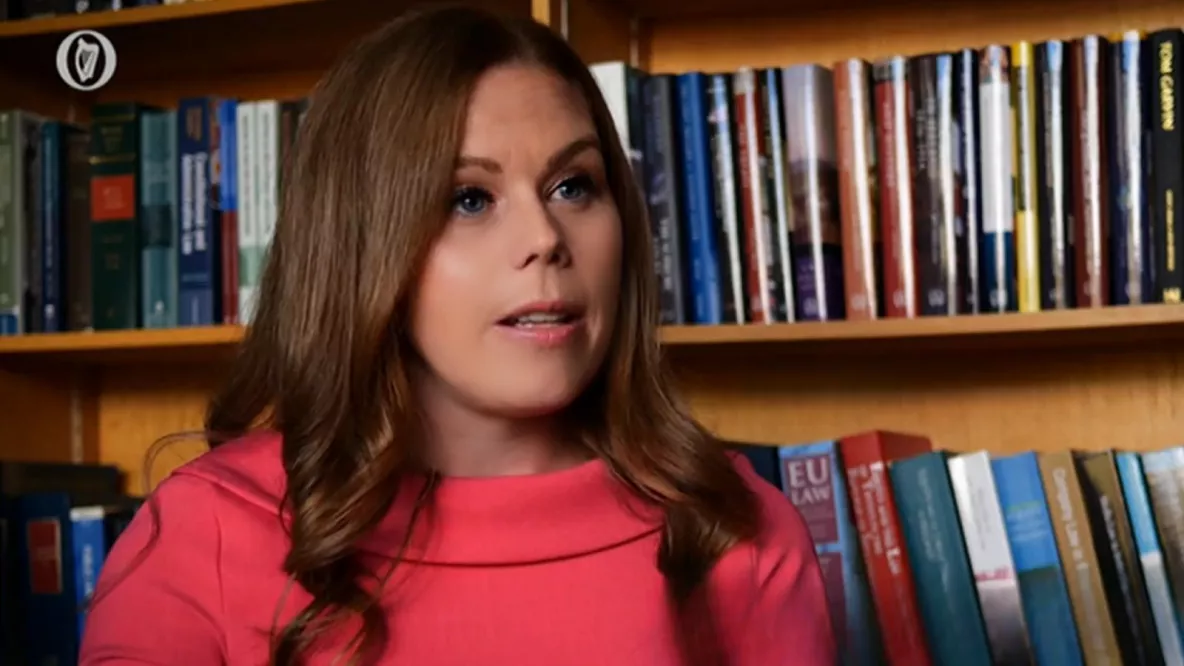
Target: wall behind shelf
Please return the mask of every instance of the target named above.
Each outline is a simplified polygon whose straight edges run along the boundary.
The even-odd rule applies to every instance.
[[[94,428],[94,403],[87,374],[46,368],[35,373],[0,370],[0,458],[25,461],[32,460],[67,462],[79,457],[93,459],[98,456],[96,432]]]
[[[807,442],[875,428],[917,432],[933,437],[937,445],[955,450],[985,449],[1001,453],[1035,449],[1157,448],[1184,443],[1184,349],[1166,342],[1111,349],[1001,349],[922,351],[815,356],[790,354],[773,347],[673,349],[670,357],[697,416],[711,429],[728,438],[774,444]]]
[[[161,437],[201,430],[207,403],[226,375],[227,365],[171,365],[145,364],[107,367],[100,370],[97,427],[97,450],[100,461],[117,465],[130,472],[129,490],[136,493],[142,492],[140,477],[147,463],[149,450]],[[169,442],[147,470],[153,485],[163,479],[175,467],[195,457],[206,449],[204,440],[192,437]]]

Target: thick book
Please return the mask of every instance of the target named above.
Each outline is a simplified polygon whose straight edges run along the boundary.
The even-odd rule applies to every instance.
[[[993,662],[997,666],[1035,666],[1016,570],[1008,540],[1006,526],[989,454],[983,451],[950,456],[947,464],[967,552],[973,572]]]
[[[1152,82],[1151,149],[1153,160],[1151,190],[1153,232],[1156,238],[1156,274],[1158,299],[1166,303],[1181,303],[1184,287],[1184,207],[1184,137],[1181,126],[1184,121],[1184,109],[1179,100],[1180,91],[1184,89],[1184,32],[1177,27],[1153,32],[1148,36],[1151,62],[1149,77]]]
[[[935,663],[956,663],[962,666],[994,666],[980,606],[974,575],[968,555],[948,469],[949,454],[944,451],[935,451],[892,463],[889,470],[908,553],[916,574],[915,579],[921,616]]]
[[[1053,527],[1063,567],[1072,574],[1067,576],[1068,588],[1087,666],[1117,666],[1122,663],[1117,634],[1111,618],[1110,606],[1099,565],[1097,545],[1098,537],[1092,529],[1076,463],[1071,450],[1037,454],[1045,493],[1052,509]]]

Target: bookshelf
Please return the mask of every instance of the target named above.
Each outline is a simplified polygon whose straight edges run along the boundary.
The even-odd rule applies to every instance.
[[[945,448],[1002,452],[1119,446],[1143,450],[1180,443],[1184,429],[1184,306],[1150,305],[1047,313],[827,323],[665,328],[662,340],[696,416],[726,438],[774,444],[802,442],[875,427],[922,432]],[[587,61],[626,60],[654,73],[757,67],[918,54],[964,46],[1184,25],[1184,6],[1170,0],[1002,0],[988,4],[967,0],[931,4],[897,0],[486,0],[487,6],[532,17],[564,33]],[[204,94],[285,97],[304,94],[343,45],[406,8],[407,4],[366,0],[206,0],[179,5],[0,23],[0,107],[20,107],[67,119],[85,120],[90,103],[131,99],[172,106],[179,97]],[[0,340],[0,456],[29,460],[93,460],[115,463],[137,476],[149,445],[161,435],[200,427],[205,400],[224,375],[242,333],[236,326],[191,329],[31,335]],[[99,29],[114,42],[121,60],[113,82],[95,94],[76,93],[57,80],[52,54],[62,36],[79,28]],[[199,449],[180,444],[151,472],[156,477]]]

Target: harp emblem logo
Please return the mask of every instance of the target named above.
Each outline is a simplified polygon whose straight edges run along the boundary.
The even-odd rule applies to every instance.
[[[81,91],[93,91],[107,84],[115,73],[117,60],[114,44],[105,36],[92,30],[81,30],[69,34],[59,45],[56,56],[56,65],[60,78],[71,88]]]

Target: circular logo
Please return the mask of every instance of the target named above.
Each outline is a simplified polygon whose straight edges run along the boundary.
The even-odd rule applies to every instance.
[[[70,87],[80,91],[93,91],[107,84],[115,73],[117,58],[114,46],[106,36],[92,30],[78,30],[66,36],[59,45],[56,55],[56,65],[60,78]]]

